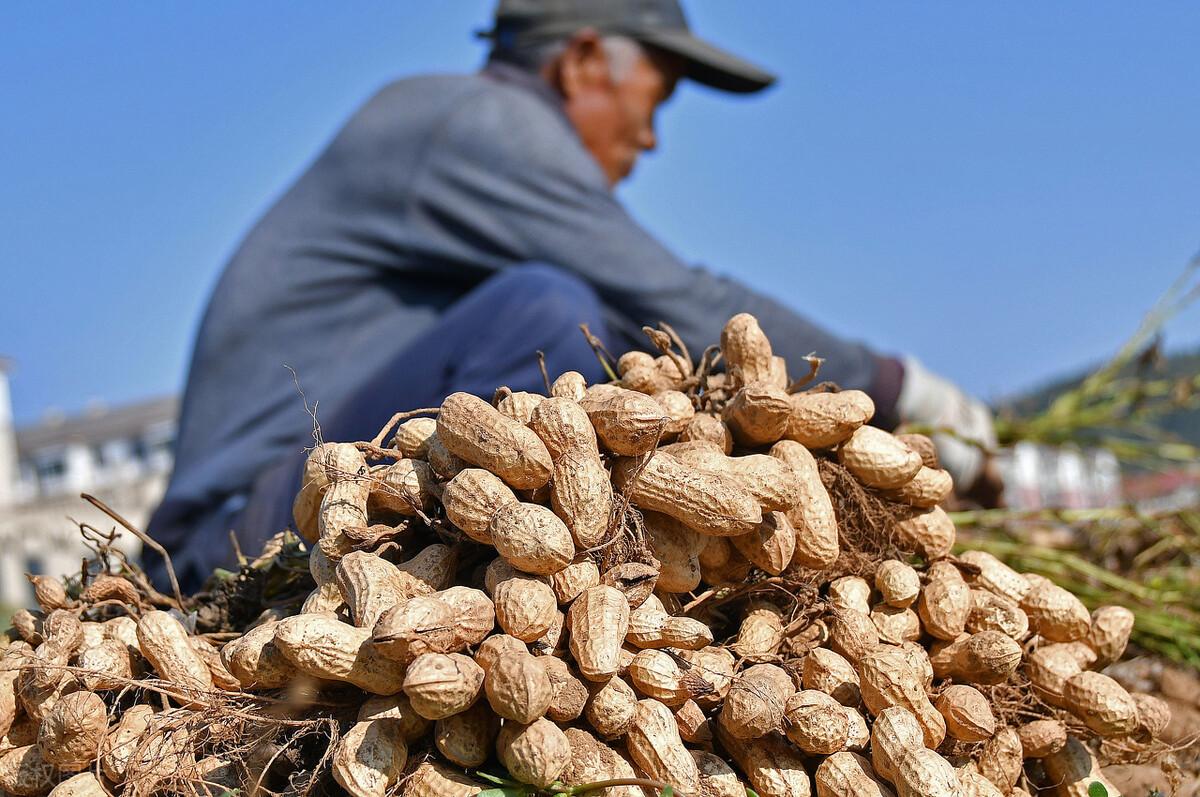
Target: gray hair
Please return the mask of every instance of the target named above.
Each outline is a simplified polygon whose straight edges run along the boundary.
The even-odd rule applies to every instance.
[[[489,60],[503,61],[531,71],[536,71],[563,54],[569,41],[568,36],[550,40],[516,44],[504,48],[494,47],[489,56]],[[637,61],[644,53],[642,46],[631,38],[619,35],[606,35],[601,38],[601,45],[609,63],[610,77],[614,83],[621,82],[632,70]]]

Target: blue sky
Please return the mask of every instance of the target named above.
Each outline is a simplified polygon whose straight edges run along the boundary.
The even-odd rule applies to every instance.
[[[924,3],[806,3],[793,0],[707,1],[686,4],[697,32],[776,69],[782,80],[767,96],[738,100],[686,85],[660,116],[660,151],[644,160],[622,195],[640,220],[682,255],[771,291],[820,322],[890,352],[911,352],[986,398],[1002,396],[1103,357],[1116,348],[1200,244],[1200,64],[1195,51],[1200,5],[1192,2]],[[16,3],[6,7],[0,45],[0,256],[5,298],[0,313],[0,352],[16,359],[13,388],[17,420],[29,422],[51,407],[75,410],[94,398],[114,403],[179,389],[201,309],[223,262],[249,226],[365,98],[390,79],[423,71],[466,71],[478,65],[483,49],[469,34],[488,20],[490,0],[317,2],[274,0],[153,3],[114,1]],[[1200,344],[1200,309],[1175,320],[1167,338],[1177,347]]]

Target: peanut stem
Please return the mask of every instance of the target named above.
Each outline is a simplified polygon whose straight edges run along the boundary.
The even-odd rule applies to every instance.
[[[667,788],[675,788],[664,782],[642,778],[618,778],[579,785],[555,793],[570,795],[574,797],[612,787],[625,786],[637,786],[653,788],[661,791]],[[674,793],[680,797],[690,797],[676,788]]]

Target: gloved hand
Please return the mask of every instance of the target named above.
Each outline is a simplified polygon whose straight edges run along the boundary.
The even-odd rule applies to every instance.
[[[987,451],[995,450],[996,442],[992,413],[985,404],[963,392],[958,386],[928,370],[916,358],[906,357],[903,362],[904,376],[897,402],[897,411],[901,424],[912,424],[947,430],[952,433],[932,433],[941,464],[953,477],[956,494],[965,495],[980,491],[980,485],[987,482],[981,494],[993,496],[993,503],[998,500],[999,491],[994,468],[988,468],[989,457]]]

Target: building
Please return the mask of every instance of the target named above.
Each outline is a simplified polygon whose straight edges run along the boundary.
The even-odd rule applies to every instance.
[[[175,397],[153,399],[110,409],[96,404],[78,416],[52,416],[32,425],[16,428],[13,423],[6,362],[0,360],[0,604],[10,609],[28,605],[33,598],[25,573],[65,574],[78,572],[83,558],[88,555],[76,521],[85,522],[106,533],[117,524],[80,498],[81,492],[93,493],[141,530],[162,494],[171,467],[178,403]],[[140,550],[140,543],[128,533],[123,533],[119,545],[132,556]]]

